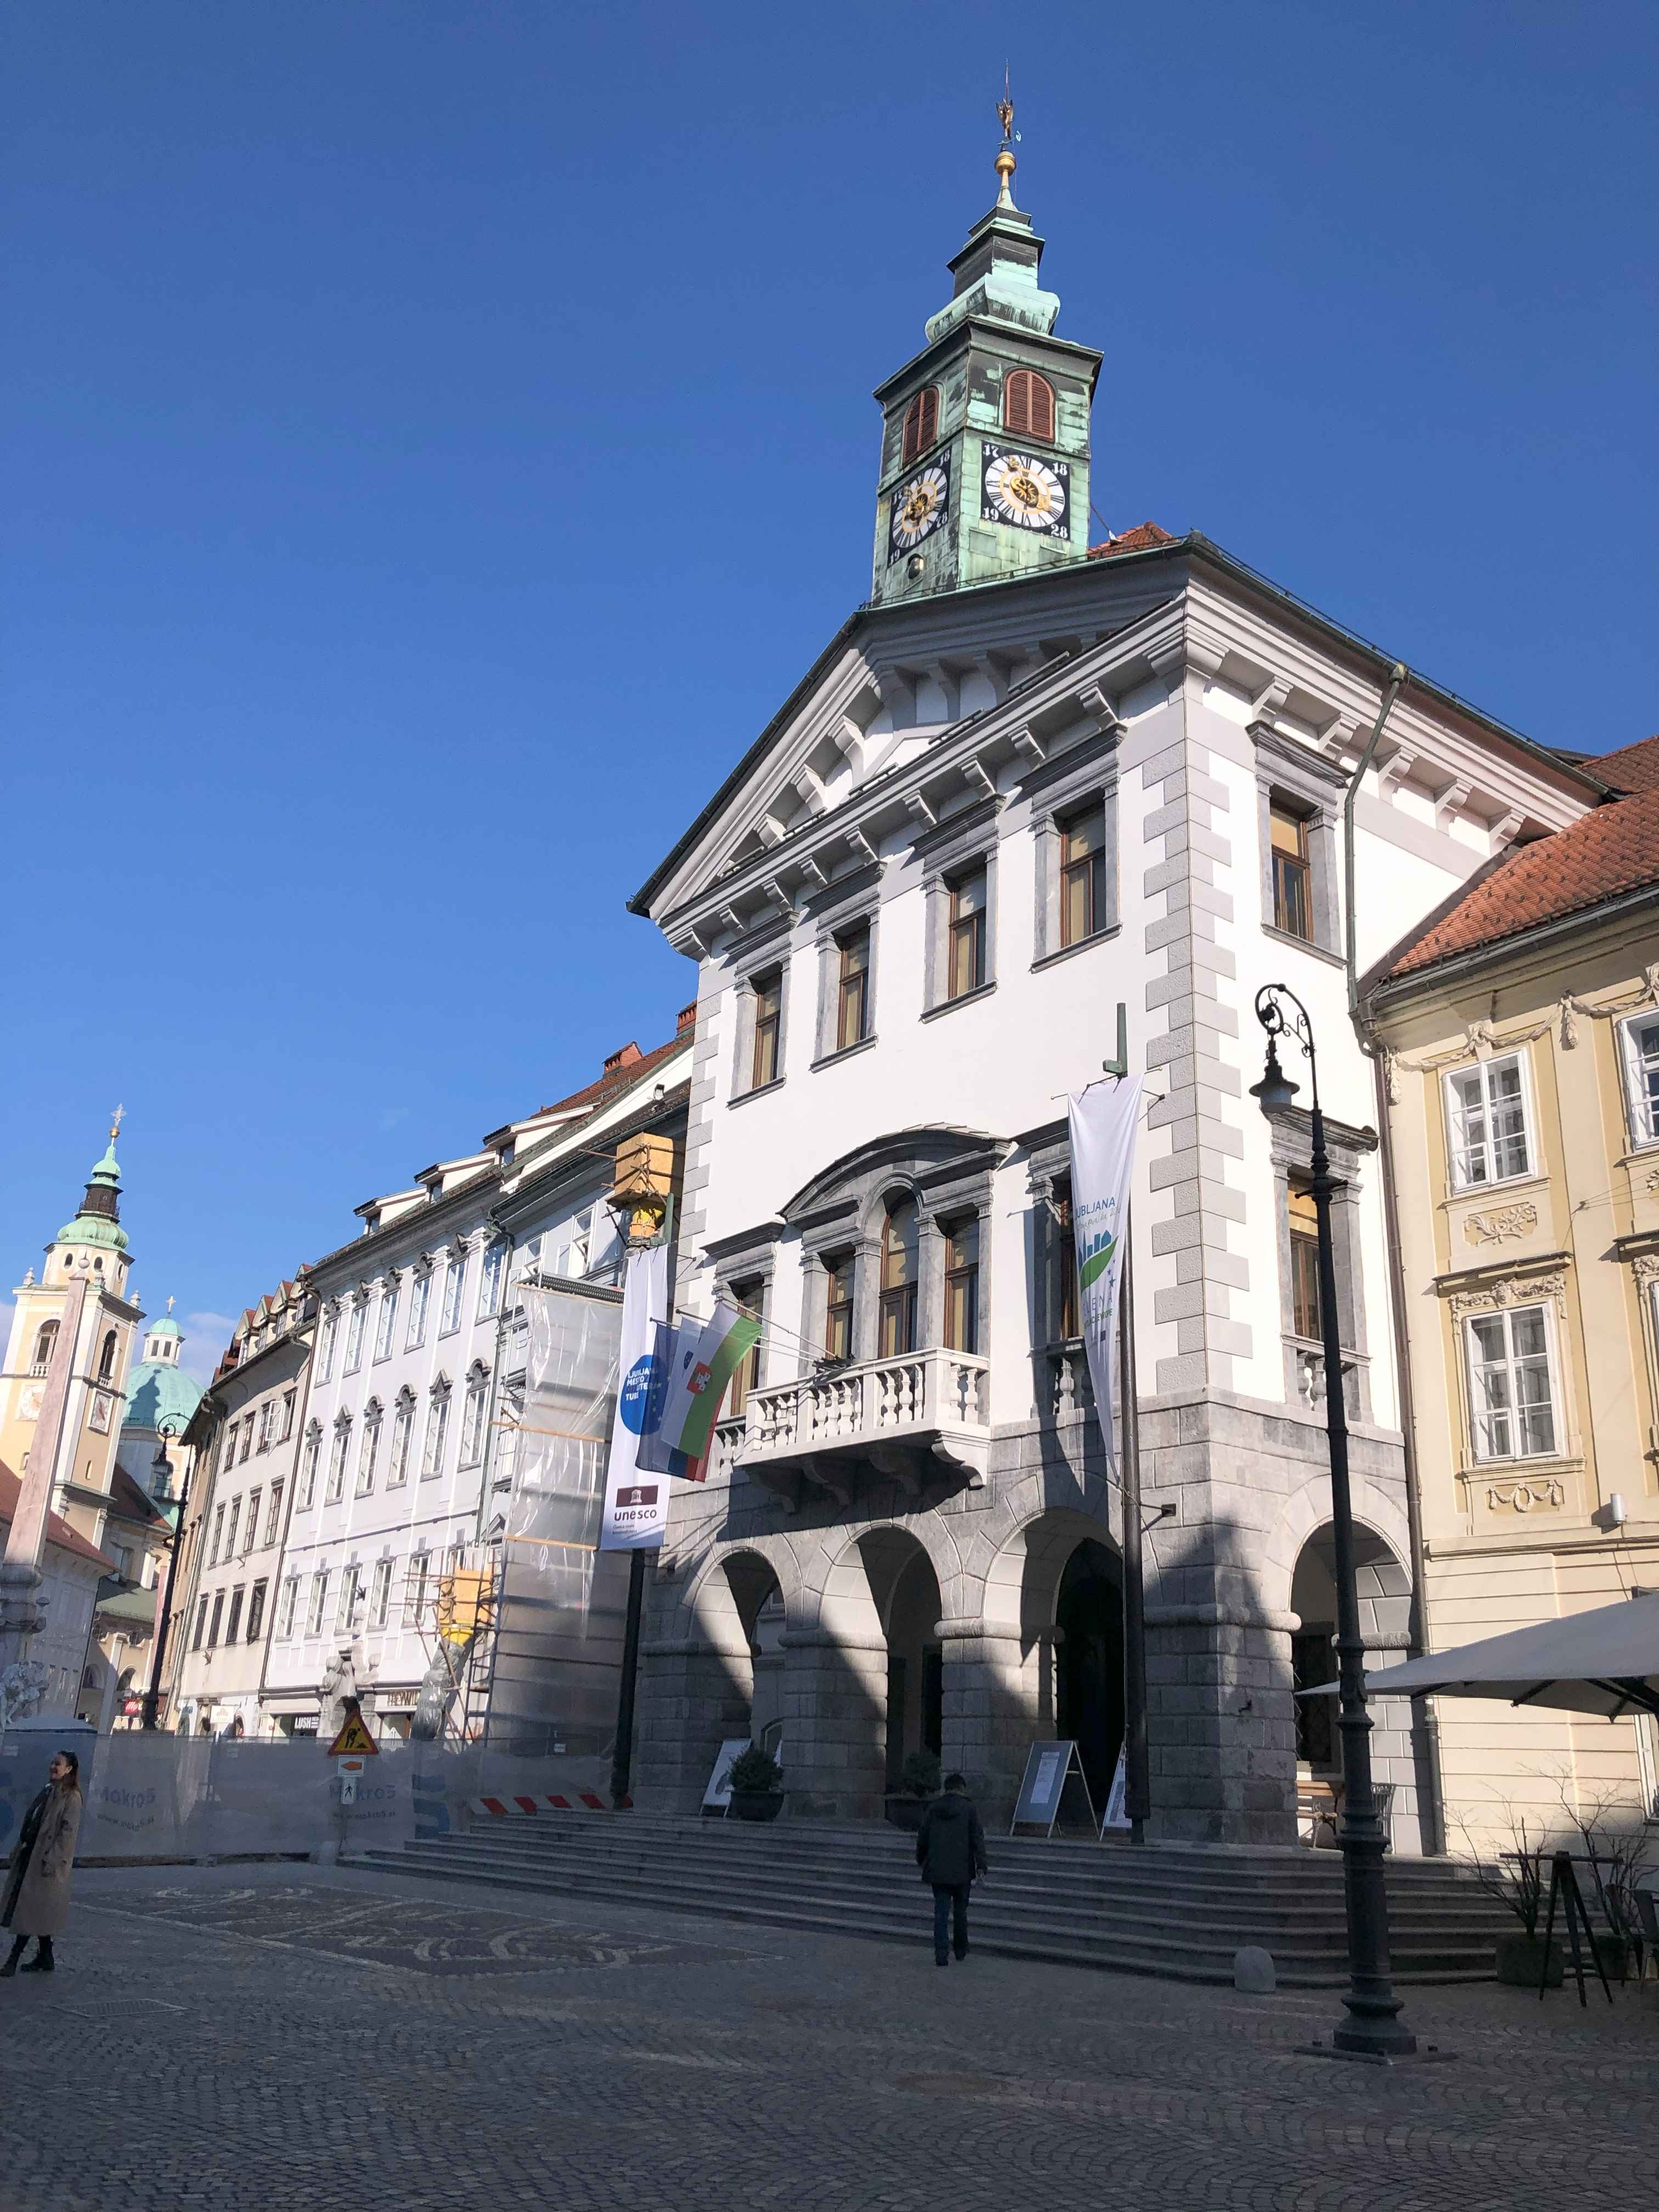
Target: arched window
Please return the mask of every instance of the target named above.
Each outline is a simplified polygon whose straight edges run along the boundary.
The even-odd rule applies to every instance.
[[[915,1349],[917,1334],[919,1221],[915,1200],[908,1196],[896,1199],[889,1207],[884,1227],[882,1246],[882,1285],[879,1314],[879,1356],[888,1358],[908,1354]]]
[[[1024,369],[1012,372],[1005,381],[1002,423],[1011,434],[1052,442],[1054,433],[1054,397],[1052,386],[1037,373]]]
[[[33,1376],[45,1376],[48,1370],[59,1324],[55,1319],[42,1324],[37,1334],[30,1371]]]
[[[99,1379],[107,1381],[112,1373],[117,1351],[117,1333],[112,1328],[104,1338],[101,1349],[99,1370]]]
[[[903,420],[902,463],[907,465],[929,448],[935,441],[938,428],[939,394],[937,387],[930,386],[917,392],[908,403]]]

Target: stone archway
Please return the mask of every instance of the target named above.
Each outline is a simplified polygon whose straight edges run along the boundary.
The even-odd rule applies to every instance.
[[[1327,1521],[1304,1537],[1291,1578],[1291,1609],[1297,1622],[1290,1637],[1292,1685],[1299,1692],[1336,1680],[1335,1635],[1337,1607],[1334,1530]],[[1411,1587],[1407,1569],[1382,1534],[1358,1521],[1353,1528],[1356,1580],[1366,1666],[1371,1672],[1402,1659],[1409,1645]],[[1387,1790],[1384,1826],[1398,1846],[1420,1850],[1413,1719],[1409,1698],[1372,1700],[1370,1747],[1373,1784]],[[1340,1784],[1343,1765],[1335,1697],[1294,1699],[1294,1738],[1298,1775],[1311,1781]]]
[[[1077,1742],[1085,1778],[1097,1814],[1103,1815],[1124,1735],[1123,1617],[1121,1568],[1116,1556],[1097,1540],[1087,1538],[1075,1547],[1063,1568],[1055,1596],[1055,1698],[1057,1734]]]

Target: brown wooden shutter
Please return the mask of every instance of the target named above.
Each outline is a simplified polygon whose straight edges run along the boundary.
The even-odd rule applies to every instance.
[[[938,388],[929,386],[917,393],[908,404],[904,419],[902,459],[906,465],[933,445],[936,435],[938,414]]]
[[[1054,413],[1053,389],[1043,378],[1028,370],[1017,370],[1009,376],[1005,387],[1004,424],[1009,432],[1052,442],[1054,435]]]

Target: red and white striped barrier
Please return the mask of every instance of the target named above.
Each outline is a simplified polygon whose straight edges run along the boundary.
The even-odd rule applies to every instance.
[[[498,1817],[517,1814],[535,1815],[545,1810],[565,1811],[584,1810],[605,1811],[609,1809],[599,1796],[584,1790],[571,1796],[560,1795],[488,1796],[465,1801],[467,1809],[476,1817]]]

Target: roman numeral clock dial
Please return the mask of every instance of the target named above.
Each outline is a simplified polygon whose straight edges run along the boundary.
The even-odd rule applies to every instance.
[[[1055,538],[1070,537],[1069,466],[1066,462],[1047,460],[1030,453],[1008,449],[987,442],[981,448],[981,520]]]
[[[888,558],[890,562],[914,552],[942,525],[949,511],[950,483],[947,463],[942,460],[928,464],[894,491],[891,505]]]

